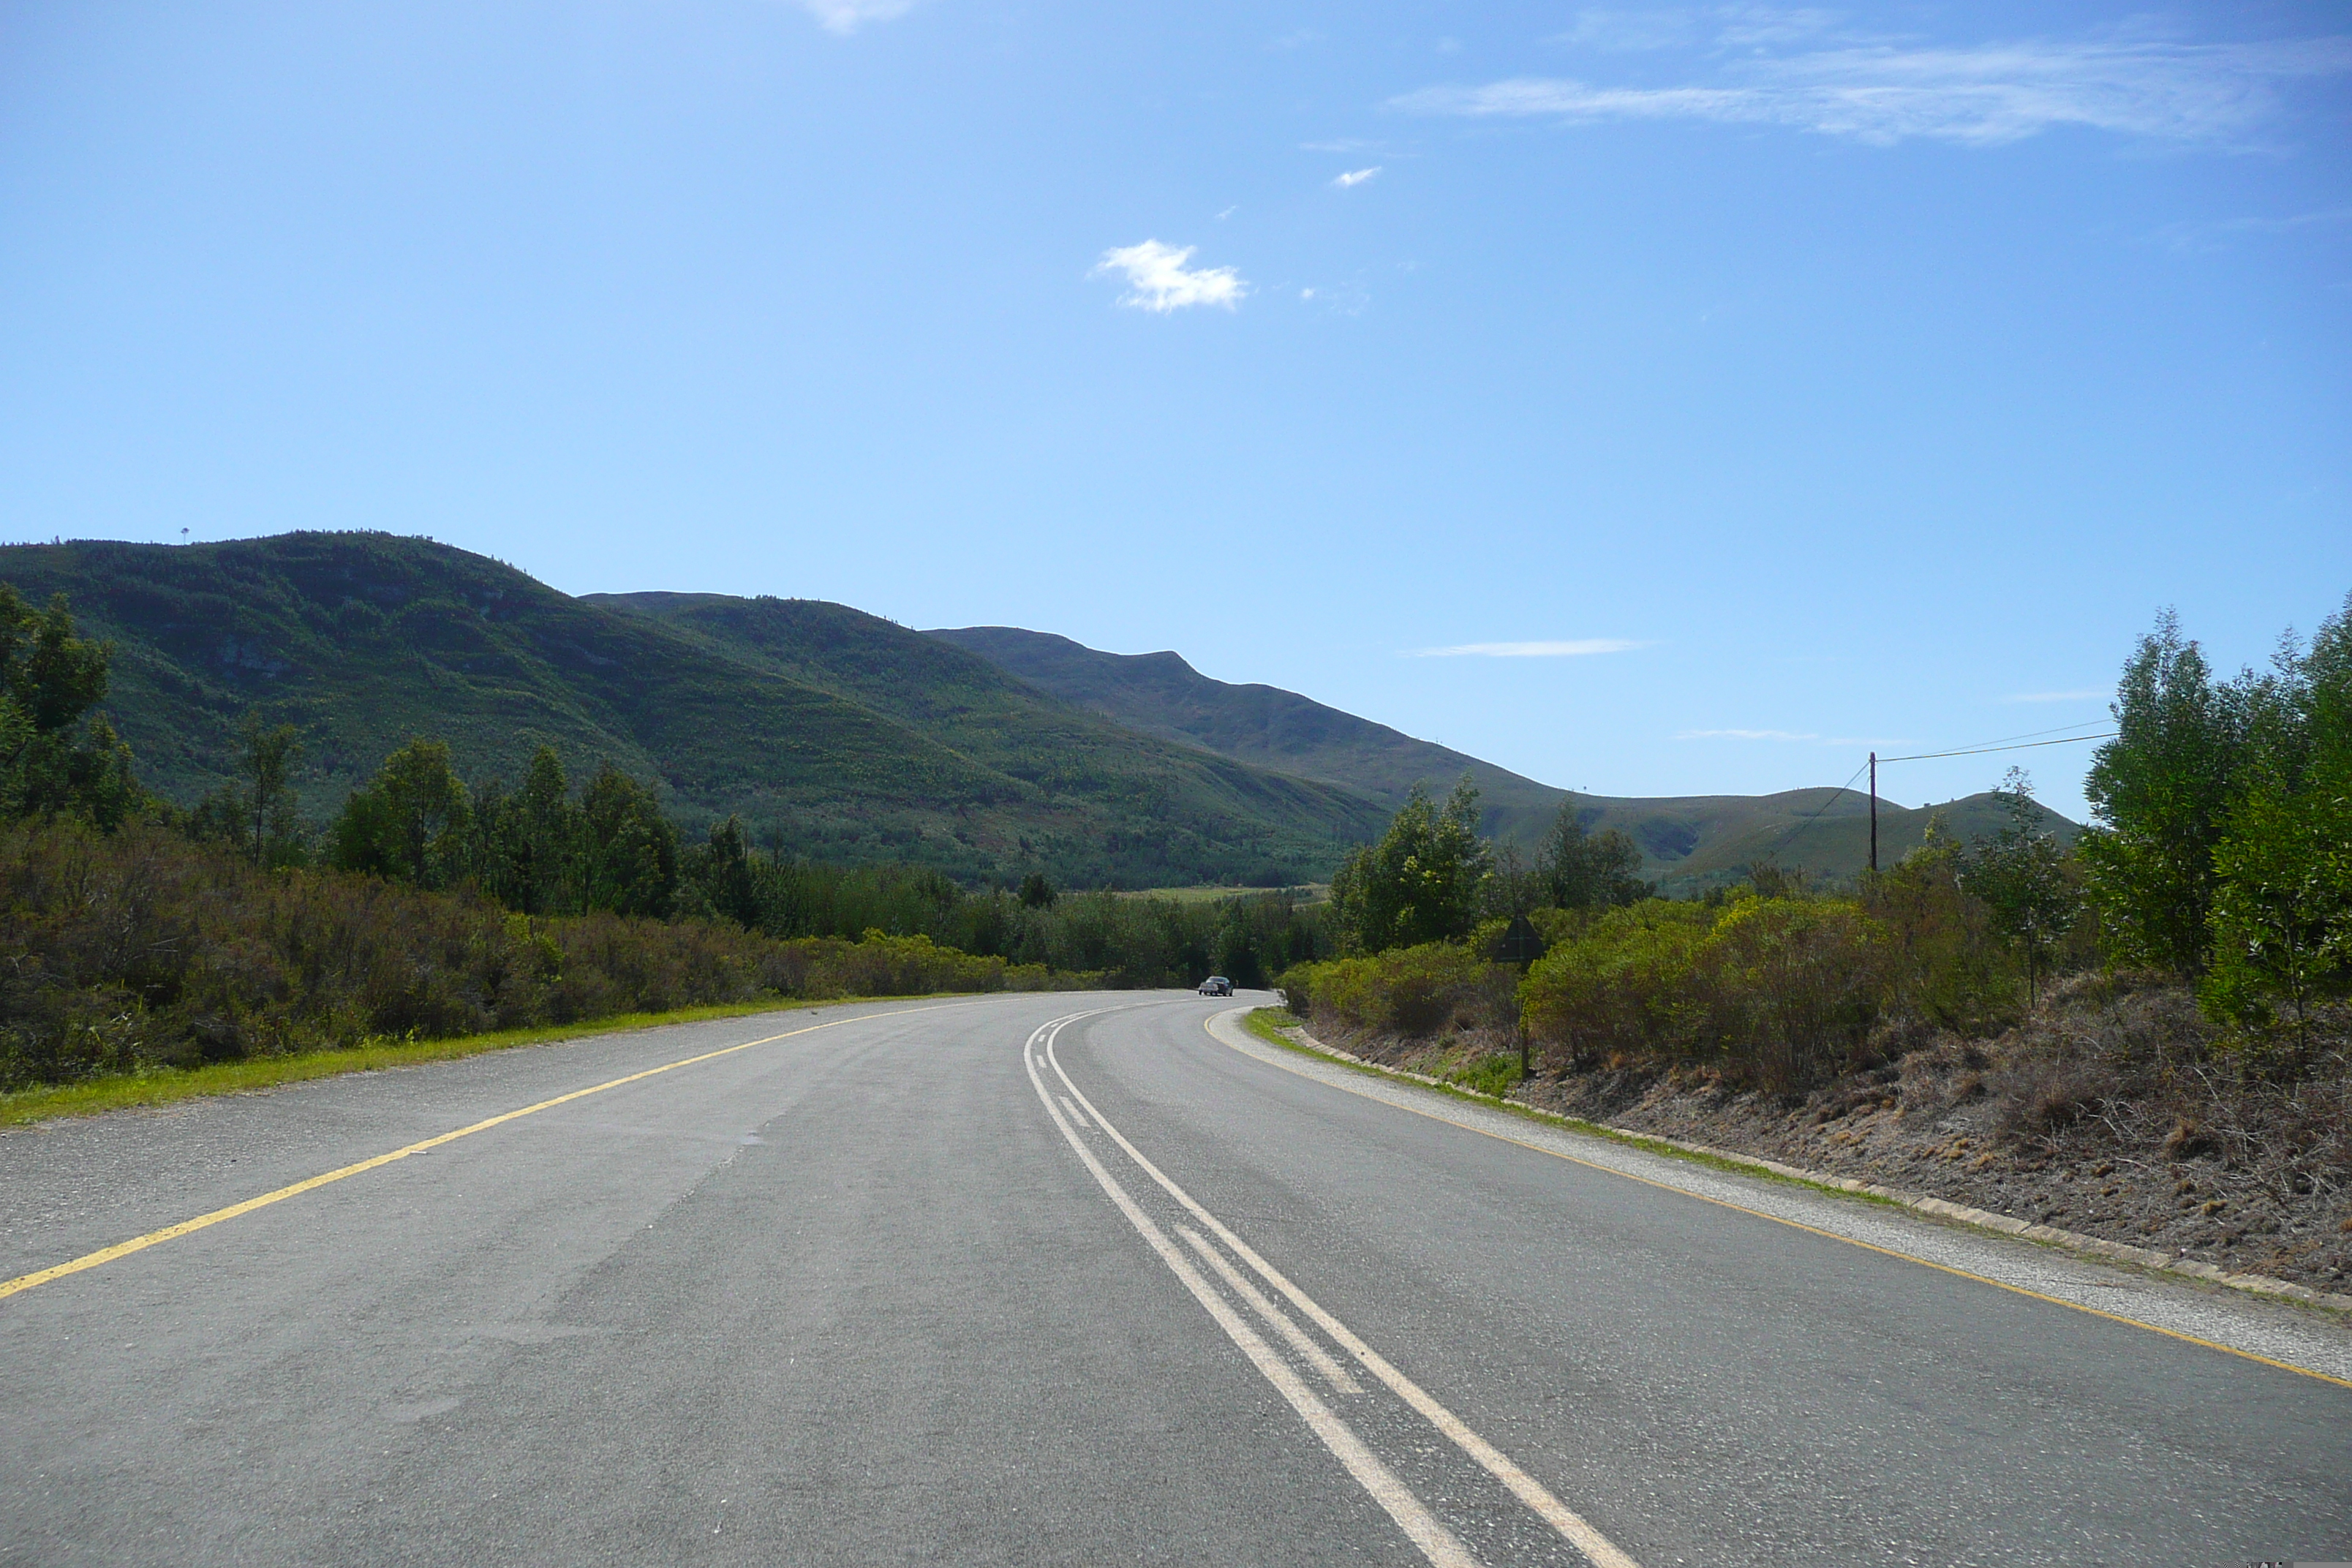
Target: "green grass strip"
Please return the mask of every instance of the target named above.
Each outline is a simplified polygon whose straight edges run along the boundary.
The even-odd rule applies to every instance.
[[[1433,1092],[1662,1156],[1738,1175],[1818,1192],[1835,1197],[1896,1208],[1909,1208],[1899,1201],[1785,1174],[1742,1159],[1693,1151],[1659,1139],[1622,1131],[1555,1111],[1442,1082],[1429,1082],[1376,1064],[1345,1059],[1283,1035],[1281,1028],[1304,1026],[1291,1015],[1283,1009],[1255,1008],[1245,1016],[1244,1025],[1251,1033],[1268,1043],[1318,1061],[1392,1081],[1402,1081]]]
[[[537,1026],[427,1041],[377,1039],[343,1048],[244,1059],[184,1069],[165,1068],[0,1094],[0,1126],[163,1104],[191,1098],[258,1090],[318,1079],[437,1062],[522,1047],[562,1042],[645,1028],[858,1003],[919,999],[914,997],[845,997],[805,1002],[769,1001],[701,1005],[663,1012],[626,1014],[568,1025]]]

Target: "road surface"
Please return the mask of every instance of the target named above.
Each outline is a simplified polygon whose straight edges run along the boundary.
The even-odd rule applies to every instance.
[[[1225,1001],[1116,993],[857,1005],[641,1032],[25,1130],[0,1139],[0,1279],[26,1280],[0,1300],[0,1562],[14,1563],[1427,1564],[2149,1563],[2352,1558],[2352,1332],[2313,1313],[2127,1273],[1891,1211],[1642,1155],[1294,1057],[1238,1035]]]

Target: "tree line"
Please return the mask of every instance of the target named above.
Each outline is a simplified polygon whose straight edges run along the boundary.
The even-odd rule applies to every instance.
[[[1213,970],[1251,986],[1329,949],[1319,913],[1296,895],[1277,891],[1193,903],[1100,892],[1065,894],[1036,872],[1012,887],[965,889],[937,870],[901,865],[846,868],[807,862],[754,844],[737,816],[714,821],[697,842],[665,815],[652,789],[607,763],[575,792],[552,748],[540,748],[515,785],[495,777],[472,789],[457,775],[446,743],[426,736],[405,742],[349,799],[314,844],[303,832],[294,807],[293,771],[301,752],[296,731],[248,717],[241,732],[241,775],[207,796],[190,816],[193,835],[230,846],[258,868],[310,864],[434,889],[468,888],[522,915],[554,916],[593,913],[718,922],[780,939],[919,935],[958,952],[1086,973],[1129,985],[1192,984]]]
[[[1056,889],[1037,874],[1014,886],[968,889],[927,868],[816,865],[756,847],[732,816],[690,837],[663,812],[652,787],[607,763],[576,787],[551,749],[535,753],[518,782],[462,780],[443,741],[417,736],[396,748],[320,830],[307,828],[297,808],[301,736],[249,713],[237,729],[236,776],[185,811],[145,791],[103,710],[112,649],[79,635],[63,599],[36,611],[0,584],[0,936],[13,960],[0,973],[0,1088],[411,1034],[424,1037],[765,997],[1046,986],[1189,984],[1216,970],[1249,985],[1330,951],[1318,908],[1280,891],[1200,902]]]

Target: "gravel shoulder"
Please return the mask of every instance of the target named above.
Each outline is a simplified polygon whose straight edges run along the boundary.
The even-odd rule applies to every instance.
[[[1933,1217],[1893,1204],[1860,1202],[1789,1182],[1675,1158],[1390,1076],[1369,1074],[1299,1030],[1297,1049],[1284,1049],[1249,1033],[1238,1010],[1213,1020],[1211,1033],[1223,1044],[1268,1063],[1349,1091],[1647,1182],[1982,1279],[1989,1282],[2352,1384],[2352,1329],[2344,1314],[2226,1289],[2214,1283],[2127,1266]]]

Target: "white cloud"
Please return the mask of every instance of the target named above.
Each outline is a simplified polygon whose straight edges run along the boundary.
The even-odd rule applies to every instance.
[[[1183,266],[1197,247],[1175,247],[1150,238],[1138,245],[1107,250],[1088,276],[1123,272],[1130,288],[1118,303],[1161,313],[1193,305],[1217,305],[1231,310],[1248,289],[1234,267],[1188,269]]]
[[[913,0],[802,0],[803,5],[826,30],[846,37],[864,23],[891,20],[905,14],[912,8]]]
[[[2000,700],[2007,703],[2044,703],[2106,700],[2113,696],[2113,688],[2098,688],[2069,690],[2013,694]]]
[[[1435,87],[1391,100],[1408,111],[1476,118],[1534,117],[1586,121],[1608,119],[1679,119],[1782,125],[1884,144],[1918,137],[1983,145],[2011,142],[2063,125],[2177,142],[2242,142],[2280,111],[2282,90],[2290,82],[2352,72],[2352,37],[2278,43],[2199,45],[2136,38],[2080,42],[2033,40],[1966,47],[1907,47],[1860,45],[1735,63],[1726,82],[1650,88],[1594,86],[1570,79],[1521,78],[1475,87]]]
[[[1340,174],[1330,183],[1337,188],[1349,189],[1371,180],[1382,171],[1382,166],[1375,165],[1362,169]]]
[[[1610,52],[1647,52],[1710,44],[1718,49],[1752,48],[1818,36],[1831,29],[1836,19],[1832,13],[1813,7],[1786,8],[1753,4],[1736,4],[1705,7],[1664,7],[1632,10],[1591,7],[1581,10],[1567,30],[1551,37],[1550,42]]]
[[[1556,658],[1610,654],[1648,646],[1639,641],[1608,638],[1484,643],[1415,650],[1412,657]]]
[[[1691,740],[1718,738],[1782,742],[1812,742],[1822,740],[1818,733],[1752,729],[1707,729],[1679,731],[1674,738],[1677,740]]]
[[[2225,248],[2232,239],[2247,237],[2285,236],[2305,233],[2326,234],[2352,230],[2352,207],[2336,207],[2279,216],[2243,216],[2210,221],[2194,221],[2170,224],[2157,231],[2154,237],[2176,250],[2206,251]]]
[[[1817,36],[1829,30],[1836,18],[1831,12],[1807,7],[1786,9],[1759,5],[1734,5],[1718,7],[1712,13],[1719,24],[1714,40],[1717,47],[1758,47]]]

